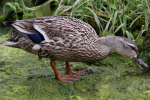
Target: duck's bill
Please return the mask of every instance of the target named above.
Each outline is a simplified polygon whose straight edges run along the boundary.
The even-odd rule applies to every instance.
[[[148,65],[139,57],[133,60],[136,61],[138,66],[143,70],[147,69],[148,67]]]

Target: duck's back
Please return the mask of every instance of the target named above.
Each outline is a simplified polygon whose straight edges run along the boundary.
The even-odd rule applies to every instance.
[[[51,39],[55,37],[59,37],[63,39],[72,38],[77,38],[81,37],[85,39],[85,40],[87,39],[92,42],[94,38],[98,38],[98,37],[94,29],[88,24],[78,19],[70,17],[62,16],[46,16],[48,17],[33,18],[31,19],[21,20],[9,23],[10,22],[7,22],[3,23],[11,27],[16,31],[21,34],[33,34],[38,32],[42,34],[43,35],[45,40],[47,40]]]

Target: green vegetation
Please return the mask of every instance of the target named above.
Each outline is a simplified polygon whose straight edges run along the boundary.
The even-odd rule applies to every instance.
[[[76,2],[71,2],[71,0],[66,0],[66,1],[60,4],[54,15],[65,15],[80,18],[81,20],[85,19],[86,22],[89,22],[89,19],[95,21],[101,33],[103,30],[107,30],[115,34],[122,35],[127,35],[128,38],[131,39],[137,38],[142,35],[144,31],[148,31],[148,25],[150,10],[150,5],[148,0],[105,0],[76,0]],[[137,31],[136,27],[138,26],[141,28]]]
[[[132,62],[129,58],[123,57],[113,51],[104,61],[95,62],[91,65],[81,62],[77,62],[71,63],[71,66],[74,71],[77,71],[86,68],[88,68],[89,75],[81,76],[76,76],[82,79],[81,81],[77,81],[75,84],[63,82],[54,79],[54,74],[51,68],[49,63],[49,59],[43,59],[40,61],[36,55],[30,54],[22,50],[8,47],[4,46],[0,46],[0,96],[1,100],[121,100],[119,99],[126,100],[128,99],[135,100],[133,99],[140,100],[142,99],[147,100],[150,98],[150,87],[149,70],[146,72],[141,71],[136,64]],[[53,15],[69,16],[78,18],[90,24],[94,27],[97,32],[99,36],[104,36],[112,34],[123,36],[135,40],[139,48],[140,54],[145,61],[150,65],[150,52],[149,54],[150,48],[149,22],[150,20],[150,4],[148,0],[2,0],[0,3],[1,7],[0,10],[2,15],[0,17],[0,42],[6,40],[9,36],[9,34],[12,30],[2,25],[2,22],[7,20],[11,21],[32,18]],[[56,61],[57,67],[62,76],[64,75],[65,69],[65,62]]]

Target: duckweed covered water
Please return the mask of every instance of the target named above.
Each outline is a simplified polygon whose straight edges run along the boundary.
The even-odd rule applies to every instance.
[[[89,75],[81,76],[76,76],[81,78],[82,80],[75,83],[76,84],[63,82],[54,79],[54,74],[49,63],[49,59],[38,60],[38,56],[28,53],[22,50],[4,46],[0,46],[0,96],[1,100],[121,100],[119,99],[125,100],[129,99],[134,100],[148,100],[150,97],[150,77],[148,73],[144,74],[136,64],[132,62],[129,58],[123,57],[118,54],[114,52],[112,53],[105,59],[103,61],[95,62],[91,65],[81,62],[76,62],[70,63],[73,70],[76,71],[86,68],[88,68]],[[65,63],[60,61],[56,61],[57,68],[62,75],[64,75],[65,69]],[[9,36],[0,37],[0,42],[7,39]]]

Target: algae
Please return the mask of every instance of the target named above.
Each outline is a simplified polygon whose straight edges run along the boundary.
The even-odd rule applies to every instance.
[[[0,46],[0,98],[3,100],[61,100],[115,100],[121,100],[134,99],[139,100],[143,99],[147,100],[150,96],[150,83],[149,74],[144,74],[144,72],[140,70],[140,68],[128,58],[124,57],[120,55],[115,52],[113,52],[105,59],[101,61],[93,63],[90,65],[84,62],[72,62],[70,63],[73,70],[76,71],[86,68],[88,68],[89,75],[81,76],[76,76],[83,79],[74,83],[68,83],[59,81],[54,78],[54,74],[51,68],[49,63],[49,59],[44,59],[40,61],[36,55],[30,54],[22,50],[8,47],[4,46]],[[60,61],[56,61],[57,67],[62,76],[64,76],[65,68],[65,63]],[[0,38],[0,42],[7,39],[9,35],[4,35]]]

